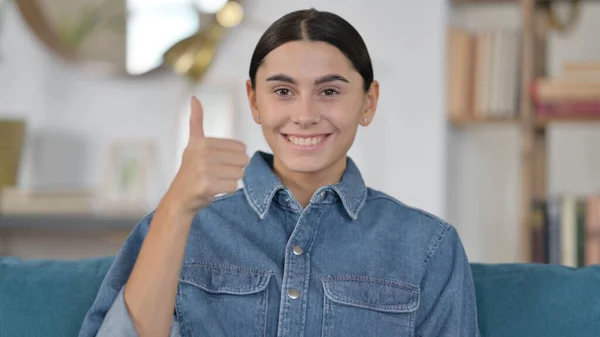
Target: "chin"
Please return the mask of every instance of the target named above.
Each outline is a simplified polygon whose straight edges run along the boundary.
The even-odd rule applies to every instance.
[[[321,159],[317,156],[293,156],[293,158],[291,154],[287,156],[280,157],[280,161],[286,169],[292,172],[301,173],[314,173],[319,172],[325,169],[329,166],[327,162]]]

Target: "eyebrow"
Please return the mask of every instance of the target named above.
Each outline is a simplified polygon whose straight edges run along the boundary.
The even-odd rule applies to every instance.
[[[346,83],[350,83],[347,79],[340,75],[336,74],[330,74],[317,78],[314,82],[315,85],[318,85],[330,82],[339,81],[345,82]],[[297,84],[297,82],[291,77],[287,75],[281,74],[277,74],[267,78],[266,81],[277,81],[286,82],[292,84]]]

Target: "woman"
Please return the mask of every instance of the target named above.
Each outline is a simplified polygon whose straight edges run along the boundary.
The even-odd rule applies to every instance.
[[[198,100],[192,99],[189,143],[183,155],[182,166],[155,211],[139,222],[128,238],[102,284],[97,298],[84,320],[80,336],[396,336],[478,336],[474,290],[468,261],[455,228],[438,218],[405,205],[383,193],[366,187],[357,166],[347,155],[359,126],[368,126],[376,111],[379,87],[373,76],[371,60],[361,36],[347,21],[333,14],[312,9],[290,13],[276,21],[262,36],[251,59],[247,92],[254,120],[260,125],[273,154],[258,152],[248,159],[243,143],[231,140],[205,138],[202,126],[202,109]],[[237,180],[243,178],[244,188],[237,190]]]

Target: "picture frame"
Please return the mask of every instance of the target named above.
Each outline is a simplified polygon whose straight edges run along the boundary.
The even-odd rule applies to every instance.
[[[142,139],[120,139],[112,142],[109,146],[105,168],[104,177],[100,191],[99,202],[99,207],[103,212],[116,213],[130,213],[137,214],[146,212],[148,208],[148,178],[156,157],[156,145],[154,141]]]

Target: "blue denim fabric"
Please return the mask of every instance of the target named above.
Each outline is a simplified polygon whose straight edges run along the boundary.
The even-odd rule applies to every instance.
[[[171,336],[322,336],[327,337],[348,336],[479,336],[473,280],[468,260],[456,230],[444,221],[421,210],[410,207],[381,192],[366,187],[355,163],[348,157],[346,172],[338,184],[323,187],[315,192],[309,204],[304,210],[273,172],[271,155],[257,151],[245,171],[244,188],[234,193],[220,197],[194,217],[181,272]],[[135,331],[123,301],[122,290],[134,264],[152,217],[151,213],[139,222],[126,241],[101,286],[97,298],[83,322],[80,337],[101,336],[136,336]]]

